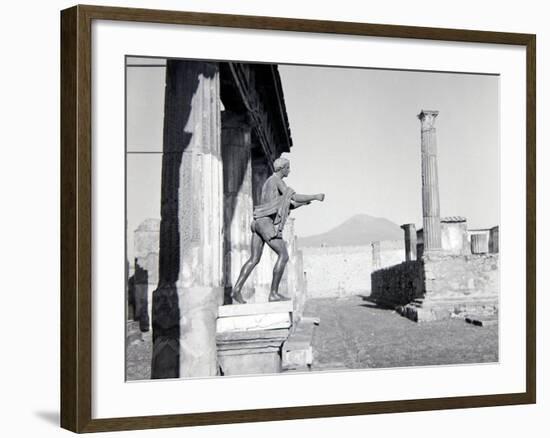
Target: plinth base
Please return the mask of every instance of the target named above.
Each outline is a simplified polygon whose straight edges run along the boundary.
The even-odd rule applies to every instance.
[[[302,317],[282,347],[282,366],[284,370],[291,371],[309,371],[313,362],[313,351],[312,346],[314,331],[320,322],[319,318],[309,317]]]
[[[472,314],[490,319],[493,319],[498,313],[498,301],[491,299],[489,300],[482,300],[469,302],[457,301],[447,301],[443,300],[439,301],[433,300],[428,301],[416,300],[406,305],[396,307],[395,310],[403,316],[416,322],[425,322],[455,318],[465,318]]]
[[[256,304],[228,305],[219,307],[216,338],[220,371],[224,375],[271,374],[281,372],[281,347],[288,337],[292,326],[292,313],[293,305],[292,301]]]

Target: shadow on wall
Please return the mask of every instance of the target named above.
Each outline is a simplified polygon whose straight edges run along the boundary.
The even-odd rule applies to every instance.
[[[405,257],[404,242],[402,240],[375,242],[369,245],[353,246],[321,247],[302,247],[304,270],[307,275],[307,298],[343,297],[363,294],[368,295],[371,291],[371,273],[380,268],[395,265],[404,261]]]

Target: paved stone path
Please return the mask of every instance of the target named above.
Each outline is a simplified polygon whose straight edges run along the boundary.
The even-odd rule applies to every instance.
[[[320,324],[316,329],[313,340],[314,358],[313,370],[377,368],[451,364],[494,362],[498,361],[498,325],[478,327],[457,319],[453,320],[423,323],[415,323],[390,310],[379,308],[361,297],[310,299],[306,304],[304,315],[320,317]],[[151,332],[141,334],[137,322],[128,322],[127,339],[127,380],[149,379],[151,356]]]
[[[306,304],[304,315],[320,317],[320,324],[315,333],[313,342],[314,358],[313,370],[373,368],[493,362],[498,361],[498,324],[487,327],[477,327],[458,319],[443,321],[416,323],[401,316],[392,310],[378,308],[373,304],[361,297],[310,299]]]

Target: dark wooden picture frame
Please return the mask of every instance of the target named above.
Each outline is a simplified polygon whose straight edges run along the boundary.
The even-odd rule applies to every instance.
[[[61,12],[61,426],[75,432],[89,432],[280,420],[343,416],[536,403],[536,156],[535,145],[536,79],[535,75],[536,35],[525,34],[326,21],[137,9],[117,8],[79,5]],[[91,62],[92,20],[105,20],[192,25],[318,33],[516,45],[526,48],[526,182],[526,311],[526,391],[521,393],[373,402],[169,415],[92,419],[92,210],[92,190],[91,121],[92,113]]]

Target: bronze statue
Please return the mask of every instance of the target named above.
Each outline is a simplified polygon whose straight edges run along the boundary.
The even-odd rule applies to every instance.
[[[265,242],[276,252],[278,258],[273,271],[273,278],[268,301],[282,301],[291,299],[278,292],[280,282],[289,257],[286,245],[282,237],[283,229],[290,210],[309,204],[314,200],[323,201],[325,194],[307,195],[296,194],[294,190],[287,186],[283,180],[290,172],[290,161],[284,158],[278,158],[274,163],[274,173],[265,182],[262,188],[260,205],[256,206],[253,213],[254,220],[251,225],[252,234],[251,249],[251,256],[241,269],[239,277],[234,286],[231,296],[234,303],[246,304],[241,294],[241,289],[256,265],[259,263]]]

